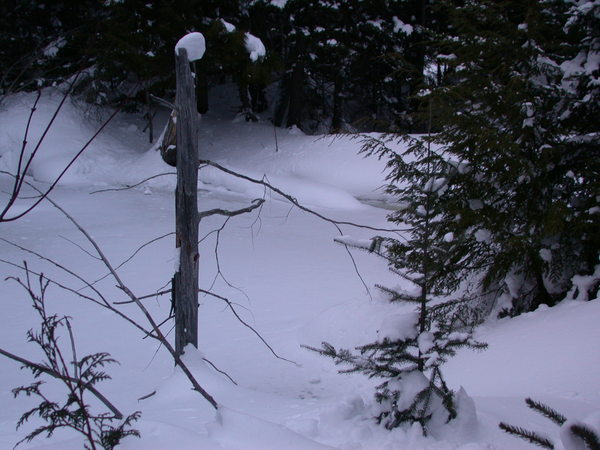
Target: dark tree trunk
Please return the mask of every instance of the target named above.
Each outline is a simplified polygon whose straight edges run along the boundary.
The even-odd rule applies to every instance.
[[[195,71],[196,91],[197,107],[197,111],[202,114],[204,114],[209,111],[208,98],[208,80],[205,65],[202,59],[194,63]]]
[[[304,82],[305,74],[304,65],[300,62],[296,62],[293,67],[289,87],[289,104],[286,125],[288,127],[295,125],[300,127],[302,122],[302,114],[304,103]]]
[[[331,132],[336,133],[342,131],[343,119],[343,100],[342,96],[343,84],[342,75],[337,74],[334,81],[333,102],[333,111],[331,127]]]

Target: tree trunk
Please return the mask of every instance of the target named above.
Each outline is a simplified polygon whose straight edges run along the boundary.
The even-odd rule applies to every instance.
[[[337,74],[334,79],[333,102],[333,112],[330,133],[338,133],[342,131],[343,119],[343,97],[342,99],[343,91],[343,81],[341,75]]]
[[[289,91],[289,106],[286,126],[290,127],[294,125],[300,127],[302,123],[302,113],[305,99],[304,94],[305,70],[302,62],[296,62],[293,66]]]
[[[196,89],[196,95],[198,112],[202,114],[207,113],[209,108],[208,99],[208,81],[205,62],[202,60],[194,62],[195,71]]]
[[[146,87],[145,91],[146,109],[147,109],[146,114],[148,122],[147,127],[149,131],[149,143],[153,143],[153,136],[154,138],[153,129],[153,119],[154,117],[152,111],[152,107],[150,99],[150,95],[148,90]]]
[[[176,56],[176,66],[177,88],[176,94],[177,118],[177,177],[176,200],[176,245],[179,249],[179,269],[174,278],[175,338],[175,351],[180,356],[186,344],[198,345],[198,274],[199,268],[197,188],[198,166],[198,131],[196,99],[194,85],[186,50],[181,48]]]

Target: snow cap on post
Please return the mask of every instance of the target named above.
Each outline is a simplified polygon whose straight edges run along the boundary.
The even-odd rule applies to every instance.
[[[198,32],[193,32],[186,35],[180,39],[177,43],[175,47],[175,52],[178,56],[180,49],[184,48],[187,52],[188,61],[192,62],[198,60],[199,60],[203,57],[206,48],[204,36]]]

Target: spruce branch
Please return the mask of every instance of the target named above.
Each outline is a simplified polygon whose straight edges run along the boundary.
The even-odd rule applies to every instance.
[[[554,450],[554,444],[549,439],[534,432],[527,430],[526,429],[501,422],[499,425],[499,428],[508,433],[521,438],[528,441],[533,444],[544,448]]]
[[[567,418],[555,410],[544,404],[535,401],[530,398],[526,398],[525,401],[528,407],[539,413],[552,421],[557,425],[562,426],[567,420]]]
[[[570,432],[583,441],[586,447],[590,450],[600,450],[600,438],[598,434],[593,430],[583,424],[574,424],[569,427]]]

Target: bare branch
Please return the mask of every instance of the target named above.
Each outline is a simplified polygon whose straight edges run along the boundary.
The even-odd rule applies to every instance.
[[[236,210],[226,210],[218,208],[201,212],[198,213],[199,221],[206,217],[217,215],[232,217],[243,214],[248,213],[260,207],[265,201],[264,199],[253,199],[251,205],[247,207]]]
[[[150,94],[150,98],[157,103],[168,108],[172,110],[177,110],[177,106],[172,103],[166,100],[156,96],[152,94]]]
[[[11,217],[6,217],[11,208],[19,197],[25,179],[25,175],[28,171],[42,144],[77,81],[82,71],[78,71],[72,79],[60,102],[43,132],[32,152],[24,162],[26,151],[27,141],[27,137],[31,120],[36,109],[40,94],[38,94],[31,111],[28,121],[19,158],[17,173],[13,174],[5,171],[0,172],[15,177],[15,184],[9,200],[0,214],[0,222],[7,222],[14,221],[26,215],[39,205],[53,190],[68,170],[97,137],[108,125],[122,109],[122,105],[115,109],[112,113],[100,126],[92,136],[79,150],[71,159],[46,190],[40,196],[35,202],[23,211]],[[135,92],[137,85],[132,88],[131,92]],[[126,97],[127,101],[131,96],[131,94]]]
[[[227,377],[233,384],[237,386],[238,384],[231,376],[224,371],[215,366],[210,360],[205,357],[201,358],[210,365],[213,369]]]
[[[151,298],[168,294],[172,292],[170,289],[168,290],[159,291],[155,293],[142,296],[137,296],[138,300],[142,300],[144,299]],[[116,305],[127,304],[135,303],[131,300],[127,300],[129,301],[114,302],[112,303]]]
[[[135,321],[117,309],[111,306],[107,299],[103,295],[100,291],[95,288],[87,281],[69,269],[52,260],[25,248],[16,246],[29,253],[33,254],[50,263],[82,282],[94,292],[100,299],[100,300],[81,293],[81,290],[74,289],[45,276],[44,274],[44,278],[57,287],[66,291],[72,293],[81,298],[92,302],[113,312],[137,328],[146,335],[149,335],[156,339],[159,339]],[[37,276],[43,275],[25,267],[6,260],[0,259],[1,262],[31,273]],[[12,245],[16,245],[1,238],[0,239]]]
[[[246,327],[252,331],[263,343],[270,351],[275,357],[279,359],[293,364],[299,367],[298,363],[280,356],[273,349],[259,333],[250,325],[241,318],[233,306],[232,302],[228,299],[224,297],[206,290],[200,289],[199,288],[199,292],[211,296],[220,300],[224,301],[237,319],[241,323]]]
[[[165,234],[146,242],[140,246],[127,258],[122,262],[115,267],[115,271],[119,269],[134,258],[141,250],[147,246],[164,238],[170,236],[175,235],[174,231]],[[96,280],[93,284],[95,284],[110,276],[110,272],[100,278]],[[118,302],[113,304],[119,304]]]
[[[210,166],[235,177],[243,179],[252,183],[261,185],[278,194],[303,211],[306,212],[334,225],[343,236],[343,234],[339,226],[343,225],[375,231],[395,233],[407,231],[403,229],[391,229],[381,228],[358,224],[346,221],[337,221],[327,217],[309,208],[304,206],[294,197],[286,193],[262,179],[258,179],[247,176],[231,170],[219,164],[209,160],[199,160],[199,164],[202,166]]]
[[[97,260],[101,260],[96,256],[94,255],[83,247],[72,240],[66,237],[60,235],[58,236],[76,247],[84,253],[91,257],[92,258]]]
[[[239,287],[234,285],[226,278],[221,269],[220,259],[219,254],[219,246],[221,233],[225,228],[231,217],[227,217],[219,229],[213,230],[216,234],[215,245],[214,249],[215,261],[217,267],[217,271],[209,288],[208,287],[208,291],[211,291],[219,277],[230,287],[241,293],[250,303],[250,299],[246,293]],[[205,239],[204,237],[200,242]]]
[[[202,388],[189,369],[185,364],[166,338],[149,312],[139,299],[135,295],[122,280],[105,255],[100,247],[87,231],[70,215],[62,208],[50,198],[46,195],[46,199],[57,209],[81,232],[94,248],[96,252],[117,283],[117,287],[127,294],[127,295],[138,307],[142,312],[151,326],[157,338],[166,349],[167,349],[174,359],[176,364],[180,367],[197,392],[198,392],[216,409],[218,409],[218,404],[211,395]]]
[[[165,172],[148,177],[132,185],[127,185],[123,187],[119,188],[112,188],[104,189],[93,191],[89,194],[94,194],[99,193],[115,191],[122,191],[132,189],[145,183],[150,180],[164,176],[171,175],[177,175],[176,172]]]

